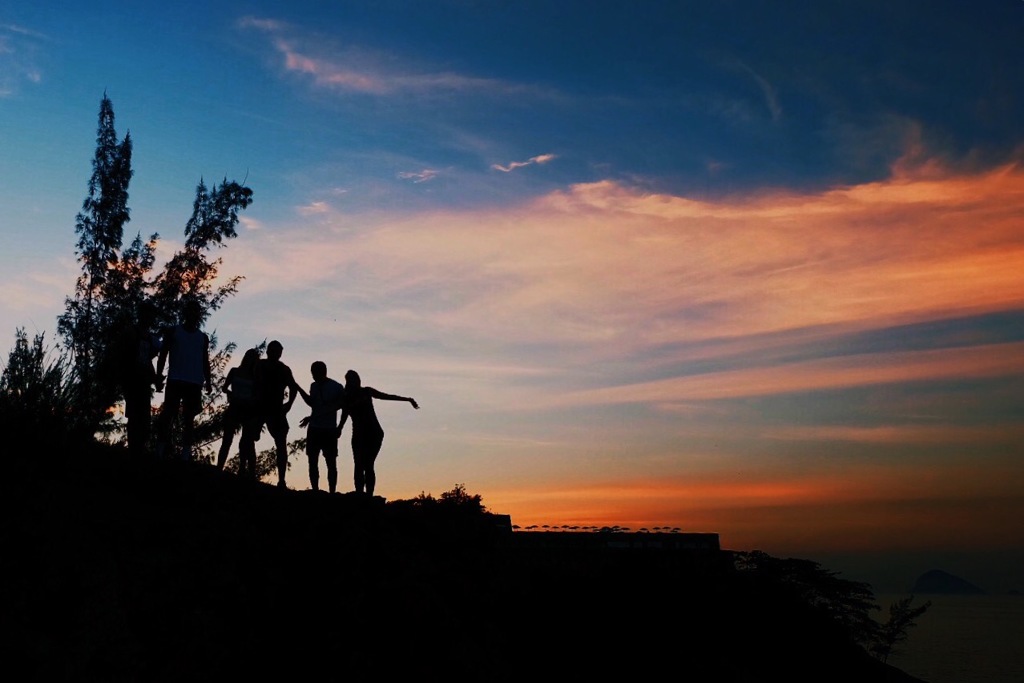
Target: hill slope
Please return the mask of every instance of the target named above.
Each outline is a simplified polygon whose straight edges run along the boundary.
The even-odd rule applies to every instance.
[[[18,461],[0,491],[5,522],[0,593],[6,636],[2,653],[10,670],[29,672],[21,680],[168,681],[283,677],[287,680],[347,680],[364,675],[497,681],[659,676],[671,671],[697,681],[914,681],[848,644],[834,626],[781,592],[745,580],[730,568],[729,553],[637,552],[590,548],[545,548],[517,543],[515,533],[501,533],[479,513],[471,515],[252,484],[200,464],[129,462],[119,450],[97,448],[95,452]]]

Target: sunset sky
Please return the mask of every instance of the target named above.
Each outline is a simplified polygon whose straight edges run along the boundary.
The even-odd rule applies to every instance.
[[[379,390],[415,397],[421,404],[377,403],[387,436],[378,463],[378,493],[391,500],[443,492],[460,483],[520,527],[548,524],[717,532],[726,548],[841,562],[840,556],[911,557],[909,572],[943,568],[996,591],[1024,585],[1024,3],[1019,0],[778,3],[532,1],[3,3],[0,9],[0,330],[12,348],[16,327],[56,341],[56,320],[77,276],[75,218],[87,193],[101,98],[111,98],[119,137],[130,132],[134,148],[126,241],[159,232],[158,266],[181,242],[198,182],[243,181],[255,192],[234,240],[222,251],[224,276],[244,275],[239,293],[205,323],[221,340],[244,348],[277,338],[301,385],[309,386],[309,363],[321,359],[338,381],[350,367]],[[308,488],[305,458],[293,458],[289,486]],[[346,431],[340,463],[342,491],[352,488]],[[291,415],[294,438],[306,409],[300,402]]]

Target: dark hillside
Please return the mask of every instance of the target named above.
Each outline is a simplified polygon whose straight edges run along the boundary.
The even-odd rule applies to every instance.
[[[851,646],[831,622],[777,589],[732,570],[728,552],[626,551],[594,547],[548,547],[516,541],[523,532],[502,531],[486,515],[329,495],[251,484],[203,465],[128,462],[119,450],[101,449],[52,459],[21,455],[2,485],[4,532],[0,603],[4,627],[3,656],[9,671],[24,671],[19,680],[112,681],[255,680],[357,680],[367,674],[389,679],[496,681],[665,677],[703,681],[914,681]]]

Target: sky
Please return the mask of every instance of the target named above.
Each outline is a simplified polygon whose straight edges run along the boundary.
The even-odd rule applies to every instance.
[[[180,245],[198,182],[243,181],[255,193],[233,239],[220,251],[222,276],[244,276],[238,293],[204,325],[242,350],[276,338],[301,385],[309,386],[311,362],[322,359],[336,380],[355,368],[368,386],[417,399],[421,407],[378,401],[386,441],[377,463],[377,493],[391,500],[441,493],[459,484],[521,528],[617,527],[719,534],[723,548],[815,559],[853,579],[912,578],[931,568],[945,569],[993,591],[1024,588],[1024,2],[1018,0],[782,3],[441,0],[327,2],[0,2],[0,324],[12,349],[17,327],[56,342],[56,321],[77,277],[75,218],[87,194],[101,98],[111,98],[118,136],[132,135],[134,169],[125,239],[159,233],[158,268]],[[292,457],[289,487],[308,488],[306,459]],[[345,431],[339,468],[343,491],[350,478]],[[306,407],[291,412],[293,436]]]

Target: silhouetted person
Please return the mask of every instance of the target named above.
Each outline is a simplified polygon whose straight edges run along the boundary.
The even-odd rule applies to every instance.
[[[375,477],[374,464],[382,446],[384,433],[374,410],[373,399],[409,402],[414,408],[419,409],[417,402],[411,398],[383,393],[374,388],[361,386],[361,378],[355,370],[349,370],[346,374],[345,397],[339,430],[343,428],[347,418],[352,417],[352,433],[351,442],[354,465],[354,476],[355,492],[372,496],[375,488]]]
[[[184,306],[182,322],[165,330],[157,364],[157,391],[164,391],[164,399],[157,425],[157,457],[164,457],[174,421],[180,412],[183,420],[181,460],[191,460],[194,440],[195,418],[202,410],[202,390],[204,386],[208,394],[212,391],[208,335],[200,329],[202,318],[202,309],[198,301],[188,300]],[[168,370],[164,387],[164,369],[166,364]]]
[[[267,357],[259,360],[255,367],[255,380],[257,407],[257,416],[248,431],[243,427],[242,440],[247,450],[251,446],[254,452],[256,443],[265,424],[275,444],[278,479],[278,487],[286,488],[285,476],[288,462],[287,439],[289,428],[287,414],[295,400],[300,389],[293,376],[291,369],[280,360],[283,352],[283,345],[275,339],[267,345]]]
[[[224,379],[223,388],[228,400],[228,405],[225,411],[221,444],[216,465],[218,469],[224,469],[235,435],[246,422],[256,418],[255,385],[255,366],[260,357],[260,351],[255,348],[250,348],[244,354],[239,364],[228,371]],[[239,462],[239,474],[245,476],[246,472],[242,468],[250,464],[240,457]]]
[[[316,361],[311,364],[310,370],[313,380],[308,393],[300,388],[299,392],[304,401],[311,409],[310,415],[300,421],[300,427],[307,427],[306,451],[309,468],[309,481],[313,491],[319,491],[319,455],[323,454],[326,464],[329,492],[335,494],[337,485],[337,469],[338,443],[341,433],[338,423],[337,415],[345,395],[345,386],[327,376],[327,365],[322,361]]]
[[[153,362],[160,350],[161,344],[160,337],[152,330],[157,316],[152,302],[143,301],[140,305],[135,318],[128,323],[118,341],[116,361],[124,399],[127,422],[126,436],[130,455],[140,458],[146,456],[152,428],[152,389],[157,383],[157,374]]]

